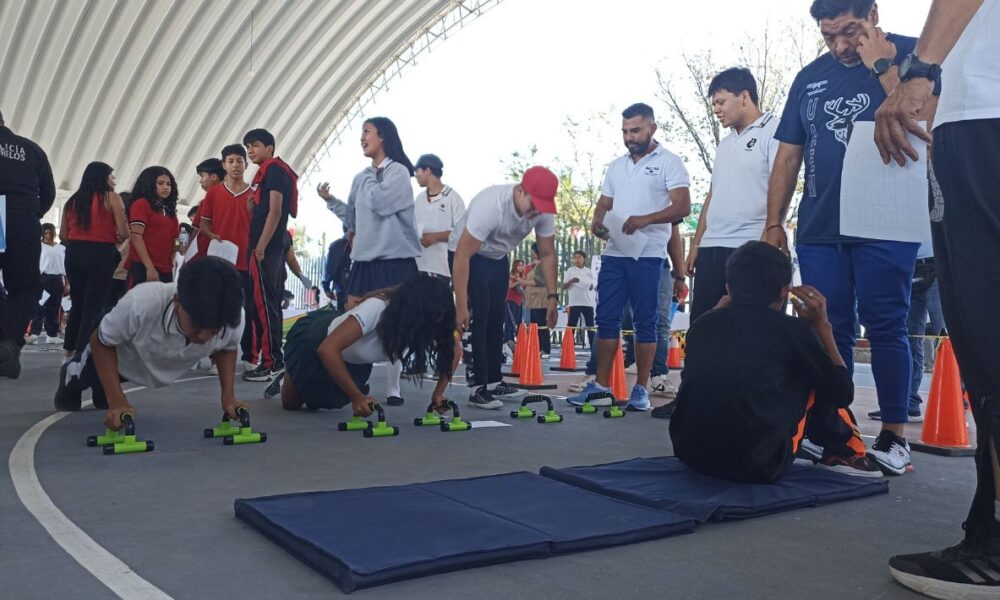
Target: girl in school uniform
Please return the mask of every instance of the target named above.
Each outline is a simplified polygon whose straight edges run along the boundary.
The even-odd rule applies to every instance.
[[[161,166],[153,166],[145,169],[141,172],[132,190],[133,201],[128,208],[130,243],[128,265],[130,288],[147,281],[157,281],[168,283],[173,281],[175,242],[179,234],[179,226],[176,207],[178,195],[176,181],[169,170]]]
[[[362,297],[355,307],[342,314],[331,307],[308,313],[293,325],[286,342],[286,372],[269,384],[264,396],[281,395],[282,407],[287,410],[298,410],[302,407],[336,409],[350,404],[354,415],[367,416],[371,413],[369,404],[377,401],[369,395],[368,382],[373,364],[380,362],[400,362],[403,372],[414,377],[421,377],[429,369],[439,378],[431,397],[439,412],[446,411],[445,391],[461,355],[460,338],[455,333],[455,307],[452,293],[446,280],[419,273],[400,286],[376,291]]]

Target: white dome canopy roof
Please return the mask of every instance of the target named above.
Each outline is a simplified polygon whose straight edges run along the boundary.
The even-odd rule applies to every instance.
[[[188,204],[202,197],[194,167],[205,158],[218,157],[222,146],[241,142],[245,131],[263,127],[276,135],[276,152],[302,175],[314,169],[316,157],[379,88],[432,44],[496,4],[500,0],[2,0],[0,6],[0,107],[9,128],[37,142],[48,153],[59,190],[75,190],[86,164],[99,159],[115,168],[121,190],[129,189],[142,167],[163,164],[177,177],[181,201]]]

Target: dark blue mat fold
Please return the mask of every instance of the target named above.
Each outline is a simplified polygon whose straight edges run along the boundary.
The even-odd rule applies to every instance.
[[[347,592],[403,579],[514,560],[539,558],[561,553],[658,538],[693,531],[695,520],[624,503],[527,472],[504,475],[403,486],[283,495],[235,501],[235,515],[326,576]]]
[[[684,465],[674,457],[642,458],[609,464],[559,469],[544,466],[539,473],[545,476],[624,501],[695,518],[702,522],[710,520],[717,521],[751,518],[768,514],[887,492],[888,484],[883,480],[853,477],[812,467],[793,465],[786,477],[776,484],[749,484],[732,482],[704,475]]]
[[[553,553],[571,552],[621,544],[639,542],[693,531],[697,523],[693,519],[626,503],[530,473],[514,473],[510,474],[461,480],[439,481],[415,486],[539,531],[551,539],[550,547]]]

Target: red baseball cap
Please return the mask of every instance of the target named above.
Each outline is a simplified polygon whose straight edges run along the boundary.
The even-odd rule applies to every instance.
[[[531,196],[534,207],[541,213],[557,214],[555,199],[559,183],[557,176],[548,169],[541,166],[533,166],[525,171],[521,183],[524,190]]]

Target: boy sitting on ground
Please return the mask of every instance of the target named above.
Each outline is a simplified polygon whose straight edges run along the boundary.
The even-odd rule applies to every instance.
[[[786,472],[798,452],[805,452],[822,467],[854,475],[878,477],[883,474],[869,461],[850,409],[854,389],[852,379],[837,349],[827,316],[825,298],[812,286],[791,287],[792,269],[789,257],[770,244],[749,241],[732,254],[726,265],[727,296],[712,310],[695,320],[687,334],[686,363],[670,426],[670,434],[676,456],[687,465],[709,475],[738,481],[763,483],[776,481]],[[798,319],[783,312],[792,291]]]
[[[147,282],[134,287],[103,318],[85,350],[62,366],[55,402],[56,409],[62,411],[80,410],[82,391],[92,387],[94,408],[106,409],[105,424],[112,429],[120,429],[122,413],[136,413],[124,394],[121,380],[152,388],[170,385],[203,358],[211,357],[217,367],[222,394],[221,401],[223,409],[231,418],[238,419],[237,409],[246,405],[235,398],[234,387],[236,359],[242,332],[243,295],[241,277],[233,265],[218,257],[207,257],[183,266],[176,283]]]

